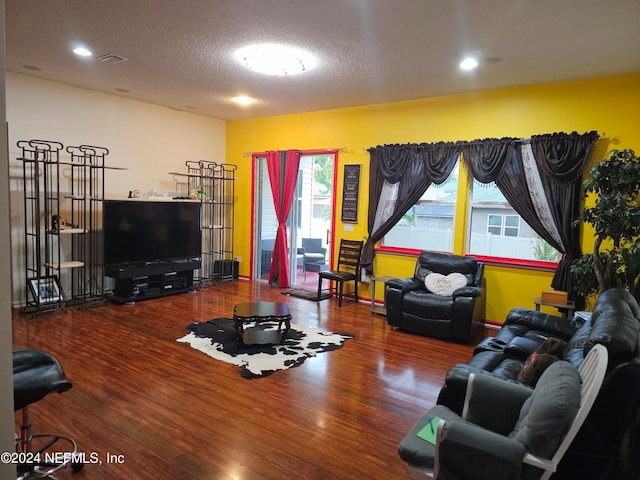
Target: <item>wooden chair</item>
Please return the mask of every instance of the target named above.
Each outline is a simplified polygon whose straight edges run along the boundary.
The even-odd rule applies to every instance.
[[[344,283],[354,281],[354,292],[355,300],[358,301],[358,277],[360,273],[360,259],[364,241],[345,240],[341,239],[339,254],[337,265],[335,270],[323,271],[319,272],[318,287],[318,298],[320,298],[322,293],[322,283],[324,279],[336,282],[338,301],[338,306],[342,307],[342,302],[344,290]]]

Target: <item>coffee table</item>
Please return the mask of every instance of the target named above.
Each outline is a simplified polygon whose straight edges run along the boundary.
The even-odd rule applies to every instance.
[[[290,329],[291,314],[286,303],[276,302],[249,302],[235,305],[233,317],[235,330],[239,340],[246,345],[257,344],[283,344]],[[265,331],[257,327],[244,329],[246,322],[253,322],[257,323],[266,322],[278,322],[278,329]]]

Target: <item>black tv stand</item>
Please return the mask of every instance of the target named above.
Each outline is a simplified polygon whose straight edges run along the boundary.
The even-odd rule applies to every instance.
[[[122,304],[193,291],[196,289],[193,282],[194,270],[201,268],[201,259],[197,257],[167,261],[157,261],[129,264],[109,265],[105,266],[105,275],[115,279],[115,287],[112,294],[107,294],[106,298],[115,303]]]

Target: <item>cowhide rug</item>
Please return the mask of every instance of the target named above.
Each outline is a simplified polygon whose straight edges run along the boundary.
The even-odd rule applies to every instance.
[[[188,334],[176,341],[190,344],[191,347],[202,352],[215,359],[241,366],[240,375],[246,378],[256,378],[268,376],[276,371],[299,366],[308,358],[323,352],[327,352],[341,348],[346,340],[354,338],[352,334],[324,332],[318,329],[296,325],[292,325],[284,344],[266,345],[244,345],[238,340],[234,327],[234,321],[229,318],[220,318],[202,322],[196,322],[187,326]],[[277,323],[269,322],[260,323],[246,322],[243,328],[277,329]]]

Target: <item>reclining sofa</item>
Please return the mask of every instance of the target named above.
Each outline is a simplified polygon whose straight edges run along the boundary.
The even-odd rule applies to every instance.
[[[482,373],[516,382],[521,372],[545,340],[550,337],[558,339],[561,346],[560,357],[578,367],[584,358],[584,351],[596,344],[602,344],[607,348],[609,359],[607,373],[593,408],[560,464],[553,479],[640,479],[638,460],[640,408],[640,309],[634,297],[624,289],[615,288],[602,292],[591,315],[579,313],[571,319],[563,318],[524,308],[516,308],[510,311],[504,324],[494,337],[487,338],[475,347],[472,358],[465,364],[454,365],[448,372],[437,401],[460,415],[470,373]]]
[[[484,318],[485,298],[484,265],[475,258],[431,251],[422,251],[418,257],[413,278],[395,278],[386,282],[384,299],[388,324],[409,332],[441,339],[467,343],[471,341]]]

